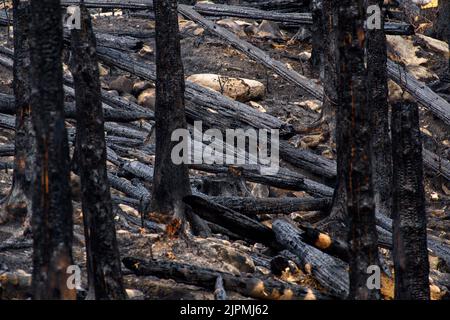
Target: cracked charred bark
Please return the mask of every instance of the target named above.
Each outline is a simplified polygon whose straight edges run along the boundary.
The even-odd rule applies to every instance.
[[[322,79],[324,90],[323,106],[322,109],[324,122],[327,124],[331,141],[343,140],[336,136],[342,132],[336,129],[336,110],[339,106],[338,87],[338,66],[339,53],[337,40],[338,32],[338,13],[335,1],[331,0],[323,0],[323,17],[324,51],[323,70]],[[346,207],[346,195],[345,182],[343,174],[343,170],[338,169],[335,189],[329,218],[327,219],[328,225],[323,227],[333,233],[338,233],[338,229],[342,229],[342,224],[346,219],[347,214]],[[345,162],[345,158],[337,156],[337,167],[342,168]],[[336,144],[337,154],[343,154],[342,150],[343,144]],[[341,222],[336,225],[336,221]]]
[[[312,15],[312,21],[313,23],[311,27],[312,37],[312,47],[311,62],[312,66],[315,71],[319,71],[321,67],[323,59],[323,43],[324,37],[322,25],[323,25],[323,13],[322,15],[323,0],[312,0],[310,4]]]
[[[15,143],[14,168],[12,189],[3,204],[5,210],[0,210],[0,221],[4,222],[10,219],[21,218],[19,217],[31,212],[31,186],[34,168],[34,154],[35,150],[34,135],[31,119],[29,66],[30,62],[28,37],[29,33],[30,9],[28,1],[13,0],[14,32],[14,48],[13,87],[15,98],[16,121],[15,124]]]
[[[81,30],[72,29],[72,59],[71,68],[74,80],[76,96],[77,126],[77,143],[78,151],[76,160],[81,182],[81,194],[84,228],[86,243],[88,277],[89,289],[89,298],[94,298],[98,300],[125,299],[126,295],[122,280],[121,264],[118,249],[106,163],[106,148],[103,113],[95,36],[93,32],[89,13],[85,6],[81,3]]]
[[[415,300],[430,299],[429,280],[429,268],[427,242],[427,235],[423,178],[422,145],[419,126],[419,113],[417,104],[411,101],[401,101],[394,104],[392,110],[392,121],[393,141],[392,145],[394,168],[393,180],[394,184],[393,231],[393,256],[395,275],[395,299]]]
[[[72,208],[69,181],[69,151],[64,118],[63,97],[64,99],[61,55],[63,44],[63,35],[60,5],[59,1],[49,0],[31,0],[30,54],[31,60],[31,98],[32,120],[36,134],[36,161],[35,168],[36,176],[33,187],[32,196],[33,269],[32,280],[34,299],[75,299],[76,293],[74,289],[69,289],[67,285],[68,276],[67,267],[73,264],[72,253],[73,222],[72,217]]]
[[[447,42],[450,47],[450,0],[440,0],[439,3],[438,14],[436,20],[433,25],[433,32],[435,37],[444,41],[448,41]],[[448,69],[446,77],[446,81],[450,83],[450,54],[449,59]]]
[[[156,103],[155,117],[156,121],[156,151],[152,206],[152,210],[168,214],[173,214],[176,218],[184,220],[184,205],[182,199],[191,193],[187,166],[183,164],[177,165],[171,161],[171,152],[176,143],[171,141],[172,132],[177,129],[186,128],[184,93],[185,89],[183,65],[181,60],[177,5],[177,0],[164,1],[160,0],[154,0],[154,7],[156,22],[156,64],[157,68]]]
[[[383,12],[381,17],[382,29],[369,29],[366,34],[367,70],[368,96],[368,102],[371,113],[371,125],[372,139],[371,143],[372,153],[372,178],[374,194],[375,208],[376,212],[390,217],[392,210],[392,162],[391,143],[389,123],[388,89],[387,68],[387,57],[386,38],[383,26],[384,26]],[[366,6],[378,5],[381,10],[383,6],[383,0],[366,0]]]
[[[378,258],[377,237],[372,185],[371,181],[370,126],[370,112],[367,100],[367,71],[365,67],[365,33],[364,29],[365,11],[364,1],[344,0],[339,2],[338,14],[339,24],[338,34],[339,54],[339,105],[337,113],[337,138],[339,163],[338,168],[345,179],[349,231],[348,235],[350,255],[349,264],[349,276],[350,280],[349,299],[380,299],[380,292],[376,289],[370,290],[367,285],[368,276],[367,268],[372,265],[378,265]]]

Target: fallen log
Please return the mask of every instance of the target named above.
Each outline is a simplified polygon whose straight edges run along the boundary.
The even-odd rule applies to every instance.
[[[11,130],[15,130],[15,117],[13,116],[1,113],[0,114],[0,128],[8,129]]]
[[[412,75],[402,66],[388,59],[387,68],[389,77],[410,94],[415,100],[428,109],[437,117],[443,121],[446,124],[450,126],[450,103],[438,95],[422,82],[418,80]]]
[[[272,227],[275,233],[278,244],[279,243],[297,256],[301,263],[301,267],[307,264],[311,265],[311,271],[315,279],[328,291],[334,295],[343,298],[348,297],[349,279],[347,269],[348,267],[346,263],[307,244],[303,241],[302,234],[303,232],[299,230],[287,221],[282,219],[278,219],[273,222]]]
[[[229,43],[234,47],[243,52],[250,57],[261,63],[267,67],[273,70],[287,80],[299,86],[310,95],[319,99],[323,96],[323,88],[315,81],[311,80],[288,68],[281,62],[273,59],[266,53],[262,50],[241,39],[233,33],[223,28],[211,21],[203,17],[197,12],[190,7],[185,5],[179,5],[178,10],[182,15],[197,23],[201,26],[217,35],[224,40]]]
[[[189,81],[186,81],[186,89],[185,94],[186,100],[191,103],[186,104],[186,114],[189,120],[194,121],[199,120],[206,124],[210,127],[226,129],[251,127],[261,129],[279,129],[281,137],[290,137],[293,133],[293,128],[275,117],[259,112],[244,104],[230,99],[217,92],[204,88]],[[335,175],[336,170],[334,162],[313,153],[307,150],[298,149],[284,141],[280,141],[280,156],[293,165],[311,172],[315,175],[323,178],[324,182],[331,183],[330,181]],[[104,48],[98,48],[99,58],[108,64],[113,65],[123,70],[127,71],[147,80],[155,81],[156,77],[155,68],[153,64],[137,61],[130,56],[112,49]]]
[[[276,175],[262,175],[258,167],[252,166],[235,166],[191,164],[188,168],[218,174],[228,174],[241,177],[252,182],[264,184],[283,189],[298,191],[305,191],[313,195],[321,197],[331,197],[333,194],[333,189],[324,185],[309,179],[297,173],[281,167]]]
[[[232,100],[218,93],[199,86],[187,81],[186,84],[186,98],[190,103],[186,107],[187,117],[192,120],[201,120],[213,127],[226,128],[244,127],[248,125],[255,128],[276,129],[282,130],[280,136],[292,134],[292,128],[286,125],[278,119],[272,116],[257,111],[244,104]],[[297,149],[285,141],[280,141],[280,155],[282,159],[301,169],[306,169],[315,175],[321,177],[326,184],[333,185],[332,181],[335,176],[336,170],[336,163],[309,151]],[[99,48],[98,52],[100,59],[109,64],[113,65],[147,80],[156,81],[156,73],[154,65],[134,60],[130,56],[111,49],[103,48]],[[448,110],[450,110],[450,105],[444,100],[432,92],[429,96],[435,97],[434,101],[443,108],[446,108],[445,104],[448,105]],[[406,89],[413,89],[406,83],[405,83]],[[418,91],[415,95],[419,97],[423,95]],[[447,112],[450,118],[450,111],[444,111],[444,116]],[[435,102],[429,102],[433,106]],[[436,108],[430,107],[430,111]]]
[[[11,162],[0,162],[0,170],[5,170],[12,169],[14,168],[14,164]]]
[[[229,230],[234,233],[238,234],[257,242],[271,245],[274,239],[274,235],[271,229],[259,222],[239,213],[220,205],[210,201],[203,197],[195,195],[184,197],[183,201],[192,208],[193,212],[194,212],[203,219],[219,225]]]
[[[136,9],[140,10],[151,9],[153,8],[153,0],[97,0],[93,1],[84,1],[84,5],[88,8],[111,9]],[[67,6],[78,5],[80,4],[80,0],[61,0],[60,2],[62,6]]]
[[[215,286],[216,279],[220,275],[223,280],[224,288],[229,291],[234,291],[246,296],[258,299],[273,300],[287,299],[292,300],[311,300],[330,299],[331,297],[301,286],[270,279],[263,280],[252,276],[246,275],[236,276],[229,273],[183,263],[165,261],[151,260],[147,261],[130,257],[125,257],[122,261],[125,266],[134,273],[139,276],[153,276],[166,279],[172,279],[178,282],[204,287],[213,290]]]
[[[185,96],[187,101],[193,103],[186,106],[186,114],[190,119],[199,120],[206,122],[211,123],[211,127],[232,128],[242,128],[248,126],[265,129],[280,129],[280,136],[287,135],[292,136],[293,132],[292,126],[286,124],[282,121],[272,116],[256,111],[247,105],[228,98],[215,91],[208,89],[187,80]],[[105,63],[131,73],[145,80],[156,81],[156,69],[154,64],[136,60],[128,54],[110,48],[98,47],[97,52],[100,59]],[[242,123],[246,123],[243,127]]]
[[[144,44],[142,40],[138,39],[128,36],[116,36],[112,34],[96,32],[95,35],[97,43],[97,46],[103,46],[101,47],[111,48],[123,51],[136,51],[142,49]],[[70,30],[64,30],[64,41],[69,44],[71,40]]]
[[[116,190],[120,191],[130,197],[143,201],[148,201],[151,196],[150,192],[144,188],[139,187],[134,185],[127,180],[119,177],[111,173],[108,173],[108,178],[112,188],[116,189]]]
[[[323,252],[340,259],[343,261],[348,263],[349,259],[349,249],[347,243],[338,239],[334,239],[329,235],[317,229],[310,226],[304,225],[300,225],[300,228],[304,231],[301,235],[302,240],[306,243],[322,251]]]
[[[0,94],[0,113],[10,114],[14,114],[15,112],[15,107],[14,96],[1,93]]]
[[[15,148],[14,144],[6,144],[4,145],[0,145],[0,157],[14,156],[14,152]]]
[[[315,81],[307,78],[288,68],[280,62],[273,59],[262,50],[241,39],[231,32],[204,18],[199,14],[188,6],[180,5],[179,10],[183,15],[194,21],[215,34],[251,58],[271,69],[286,80],[299,86],[312,96],[320,100],[323,100],[323,87]],[[406,71],[403,67],[388,59],[387,68],[389,77],[396,82],[407,91],[420,103],[447,124],[450,125],[450,104],[435,93],[428,87]]]
[[[111,122],[130,122],[144,120],[154,120],[154,114],[150,113],[145,113],[136,111],[122,110],[108,108],[104,108],[103,111],[104,120]],[[14,115],[16,111],[14,101],[15,101],[14,96],[2,94],[0,92],[0,112],[5,114]],[[65,117],[71,119],[76,119],[76,108],[74,103],[65,103],[64,111],[65,113]]]
[[[308,150],[296,148],[287,141],[280,141],[279,148],[280,157],[284,160],[297,168],[301,169],[305,174],[309,173],[311,177],[327,185],[334,187],[337,169],[335,161],[327,159]]]
[[[8,239],[1,244],[0,245],[0,252],[2,252],[12,250],[17,250],[28,249],[32,248],[33,244],[32,240],[21,237],[22,238],[15,238],[15,237],[11,239]]]
[[[107,133],[112,135],[124,137],[132,139],[140,140],[144,141],[146,133],[144,131],[133,128],[121,125],[117,123],[106,122],[105,125],[105,130]]]
[[[450,161],[447,160],[428,150],[424,148],[423,147],[422,151],[424,166],[429,169],[433,172],[437,173],[438,176],[441,176],[445,178],[449,181],[450,181]]]
[[[154,120],[154,112],[124,98],[110,93],[102,89],[102,98],[104,110],[113,109],[123,111],[127,111],[136,115],[142,115],[146,119],[150,120]],[[8,48],[0,46],[0,52],[2,53],[0,56],[0,64],[12,70],[13,66],[13,57],[14,51]],[[75,96],[75,91],[73,88],[73,78],[69,75],[65,75],[64,78],[65,85],[64,86],[64,90],[67,95],[74,98]],[[4,101],[10,102],[11,96],[5,97]],[[2,105],[1,98],[0,100],[0,108]],[[3,102],[4,105],[7,102]]]
[[[240,197],[207,197],[208,200],[248,216],[253,217],[259,214],[287,214],[298,211],[316,211],[328,209],[331,203],[331,198],[262,198]]]
[[[248,0],[243,3],[247,6],[254,7],[266,10],[277,10],[281,11],[288,10],[295,10],[297,13],[303,6],[308,5],[309,1],[305,0],[252,0],[248,1]]]
[[[267,20],[297,24],[312,24],[312,18],[310,13],[283,13],[271,11],[267,11],[249,7],[228,5],[207,3],[198,3],[192,8],[198,12],[205,15],[218,16],[226,16],[259,20]]]
[[[313,24],[312,13],[286,13],[262,10],[250,7],[205,3],[197,3],[193,8],[196,12],[209,16],[226,16],[258,20],[269,20],[282,23],[286,23],[290,26],[309,25]],[[385,22],[384,29],[386,34],[395,35],[414,35],[414,27],[410,24],[399,22]]]
[[[255,241],[253,241],[235,233],[234,233],[227,229],[217,224],[207,221],[206,220],[207,225],[210,229],[213,234],[219,234],[228,237],[229,239],[237,241],[237,240],[244,241],[248,243],[252,243]]]

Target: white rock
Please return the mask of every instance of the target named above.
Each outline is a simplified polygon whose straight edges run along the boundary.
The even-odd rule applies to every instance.
[[[263,98],[265,94],[265,86],[259,81],[241,78],[234,78],[212,74],[196,74],[187,78],[187,80],[193,82],[221,93],[237,101],[246,102],[252,100],[259,100]]]
[[[139,95],[138,100],[138,104],[142,106],[146,107],[152,110],[156,109],[155,108],[156,98],[156,91],[154,88],[150,88],[145,90]]]

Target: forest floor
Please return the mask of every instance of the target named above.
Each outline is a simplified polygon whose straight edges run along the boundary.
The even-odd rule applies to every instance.
[[[180,19],[180,27],[182,38],[182,55],[186,76],[202,73],[211,73],[225,76],[258,80],[266,86],[266,93],[262,100],[247,103],[251,106],[296,126],[308,126],[320,117],[321,102],[311,98],[300,89],[233,48],[221,40],[188,21]],[[143,258],[158,258],[197,265],[235,274],[249,273],[262,277],[275,277],[267,266],[260,265],[251,258],[256,254],[271,259],[277,253],[261,244],[251,244],[241,240],[233,241],[222,235],[206,239],[190,236],[179,238],[171,238],[164,232],[152,232],[131,224],[118,216],[117,231],[121,257],[129,256]],[[307,58],[312,50],[308,41],[291,40],[297,30],[283,30],[279,32],[270,32],[263,37],[245,35],[244,27],[254,24],[253,21],[242,19],[228,19],[224,22],[230,26],[234,32],[298,72],[310,78],[318,79],[318,74],[311,71],[311,65]],[[407,37],[389,36],[393,48],[390,52],[391,56],[395,53],[411,72],[428,84],[444,72],[447,64],[445,53],[435,49],[422,37],[416,35]],[[125,282],[127,289],[138,289],[144,296],[134,294],[135,298],[156,299],[214,299],[213,292],[204,288],[151,277],[138,277],[125,270]],[[435,173],[427,171],[425,183],[429,232],[445,241],[450,241],[450,183]],[[421,108],[421,132],[428,137],[423,141],[428,149],[450,161],[450,130],[429,112]],[[154,31],[154,21],[116,15],[112,17],[97,17],[94,21],[96,30],[109,33],[119,32]],[[330,159],[335,159],[334,147],[321,131],[309,134],[296,135],[290,141],[299,148],[307,148]],[[0,272],[22,270],[29,275],[32,265],[30,248],[0,252]],[[74,218],[75,222],[74,261],[81,266],[85,266],[85,255],[82,216],[76,178],[74,178]],[[249,183],[247,187],[254,196],[287,197],[300,197],[308,195],[304,192],[295,192]],[[280,276],[285,281],[290,281],[321,290],[320,284],[306,271],[297,269],[298,273]],[[127,73],[102,65],[102,85],[104,89],[110,89],[111,82]],[[12,94],[12,72],[0,66],[0,92]],[[0,195],[6,195],[11,185],[12,170],[0,172]],[[0,226],[0,242],[19,234],[15,225]],[[11,131],[0,129],[0,145],[13,143],[14,135]],[[450,272],[449,266],[443,266],[439,259],[431,256],[431,268],[446,273]],[[433,297],[439,299],[448,294],[449,288],[438,286],[434,288]],[[140,219],[138,210],[120,203],[121,211]],[[6,36],[6,28],[0,27],[0,45],[10,46]],[[302,221],[302,217],[310,216],[312,212],[296,212],[289,215],[295,220]],[[240,294],[228,292],[230,299],[247,299]],[[392,298],[392,288],[388,287],[383,292],[386,299]],[[154,39],[147,39],[144,44],[154,50]],[[150,50],[143,58],[153,60],[154,56]],[[128,98],[136,102],[138,97],[124,94]],[[390,266],[389,251],[383,250]],[[133,82],[139,82],[138,78],[129,76]],[[5,162],[13,160],[9,157],[0,159]],[[120,195],[118,191],[112,189],[113,194]],[[82,276],[84,286],[87,279]],[[266,223],[270,226],[270,217]],[[237,191],[236,196],[243,196]]]

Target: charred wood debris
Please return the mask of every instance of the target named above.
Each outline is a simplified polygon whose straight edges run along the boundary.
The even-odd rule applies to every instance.
[[[174,236],[171,223],[159,217],[144,214],[152,195],[155,150],[154,137],[155,114],[153,110],[127,95],[120,95],[104,88],[101,89],[101,104],[104,116],[109,183],[111,187],[116,230],[151,240],[146,248],[133,249],[132,244],[120,249],[126,288],[138,288],[146,298],[157,298],[144,285],[158,287],[156,280],[175,280],[181,295],[193,286],[209,293],[209,298],[220,300],[228,298],[279,299],[345,299],[349,293],[349,248],[345,238],[329,232],[319,223],[326,218],[332,203],[336,177],[336,161],[331,157],[326,157],[307,146],[299,148],[293,144],[294,138],[305,134],[298,126],[218,92],[207,89],[192,81],[185,80],[186,115],[189,126],[200,120],[204,126],[224,130],[228,128],[280,129],[280,150],[281,168],[276,175],[262,175],[258,167],[247,165],[190,164],[188,169],[193,194],[184,198],[185,204],[200,222],[201,229],[192,225],[186,238]],[[287,41],[308,44],[311,36],[305,36],[313,23],[308,1],[277,0],[278,1],[241,1],[236,5],[179,1],[178,17],[194,24],[194,34],[181,33],[182,38],[192,38],[200,47],[207,37],[232,48],[243,59],[250,59],[278,78],[294,86],[305,97],[323,101],[324,89],[320,81],[289,66],[286,61],[302,61],[297,56],[283,57],[274,48],[285,46]],[[137,28],[132,31],[97,27],[94,19],[97,54],[103,78],[112,74],[135,78],[134,90],[153,88],[156,80],[156,69],[153,61],[154,31]],[[440,95],[410,72],[402,62],[390,56],[387,63],[387,74],[390,80],[420,105],[421,113],[429,115],[447,131],[450,127],[450,110],[449,95]],[[450,243],[448,237],[441,237],[440,232],[429,226],[427,244],[432,263],[430,274],[432,296],[440,299],[449,295],[450,271]],[[118,16],[154,23],[152,0],[98,0],[84,2],[91,14],[99,19],[107,17],[111,24],[119,23]],[[447,194],[440,203],[444,207],[450,203],[450,157],[443,155],[433,138],[426,132],[421,132],[424,143],[422,157],[427,179],[445,187]],[[392,252],[392,218],[376,213],[380,262],[383,268],[381,293],[385,299],[393,299]],[[251,35],[240,34],[220,22],[228,18],[252,27],[266,21],[294,37],[274,41],[270,51]],[[9,269],[0,259],[0,298],[26,297],[30,292],[31,276],[25,271]],[[196,264],[194,259],[184,260],[175,253],[155,254],[161,240],[180,247],[179,243],[187,242],[185,250],[195,252],[206,247],[215,255],[212,260],[218,259],[234,266],[231,270],[219,266]],[[76,141],[75,122],[76,116],[74,78],[67,70],[64,74],[64,110],[69,143],[74,148]],[[15,100],[13,95],[3,91],[0,95],[0,127],[3,132],[15,132]],[[399,19],[398,9],[391,7],[385,27],[385,34],[406,37],[414,36],[417,27]],[[32,243],[29,238],[15,237],[0,243],[0,255],[31,249]],[[12,140],[0,143],[0,170],[6,172],[13,168],[14,145]],[[0,67],[12,72],[14,52],[10,43],[0,47]],[[12,26],[12,11],[0,10],[0,27]],[[66,29],[64,33],[64,45],[70,49],[71,33]],[[444,208],[440,219],[449,221],[449,210]],[[63,8],[79,2],[61,0]],[[119,246],[132,240],[120,240],[123,236],[118,234]],[[436,207],[436,203],[427,203],[429,211]],[[72,175],[72,186],[77,185],[77,177]],[[212,245],[205,245],[204,238],[211,241]],[[151,253],[139,256],[144,250]],[[140,278],[147,280],[137,285]],[[127,290],[130,297],[134,290]]]

